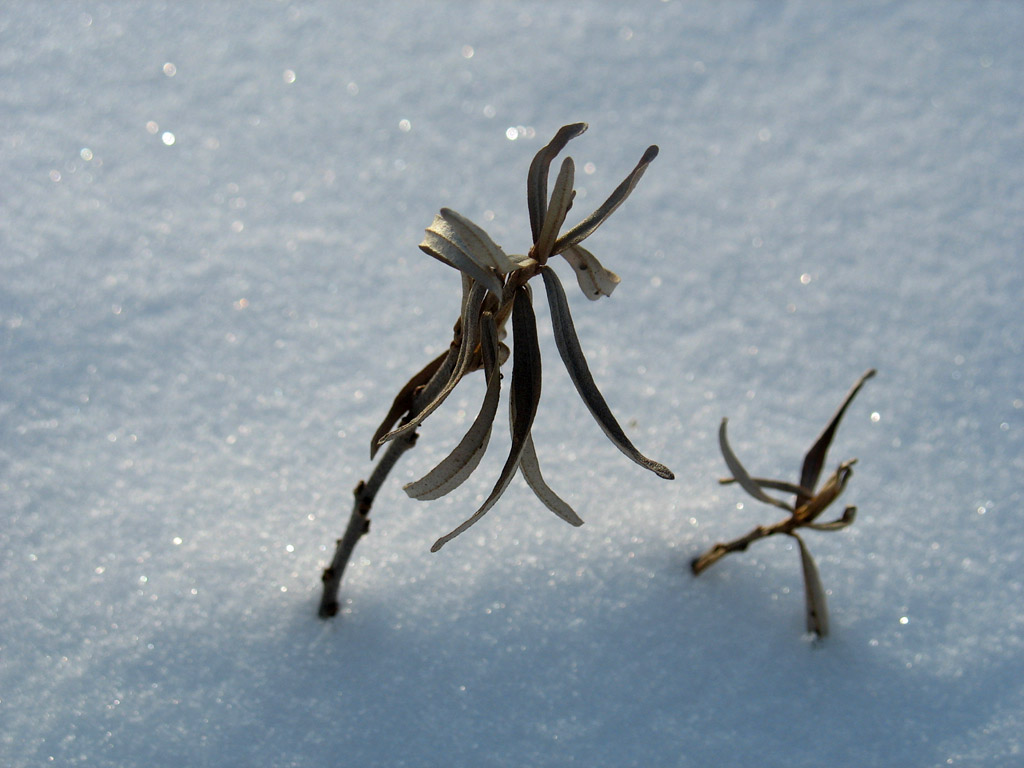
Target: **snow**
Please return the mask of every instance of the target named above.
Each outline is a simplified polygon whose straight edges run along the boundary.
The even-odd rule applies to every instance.
[[[219,4],[33,3],[0,11],[0,531],[0,763],[5,765],[772,766],[1005,766],[1024,762],[1024,612],[1022,566],[1024,203],[1024,5],[1000,2],[732,3],[223,3]],[[537,302],[546,377],[534,436],[547,479],[588,522],[575,530],[545,511],[519,479],[482,522],[434,556],[429,544],[463,520],[488,493],[504,457],[501,429],[477,475],[445,500],[418,504],[400,491],[447,452],[475,414],[482,382],[467,382],[429,422],[381,494],[342,588],[342,615],[318,621],[319,575],[349,514],[352,486],[369,472],[368,440],[403,380],[447,345],[460,298],[457,275],[415,249],[437,209],[448,205],[483,226],[509,254],[529,247],[524,184],[529,160],[561,124],[583,120],[591,129],[567,148],[578,164],[578,211],[592,210],[653,142],[662,150],[632,197],[586,245],[623,278],[613,297],[588,303],[562,268],[579,333],[599,386],[639,449],[676,471],[668,483],[628,462],[599,432],[559,364],[542,296]],[[789,543],[768,539],[692,578],[687,562],[709,546],[777,518],[734,487],[719,487],[718,421],[728,415],[733,447],[752,473],[795,479],[801,457],[858,374],[878,367],[842,424],[828,462],[860,458],[844,500],[860,510],[851,529],[805,536],[830,596],[832,635],[819,644],[804,638],[799,552]]]

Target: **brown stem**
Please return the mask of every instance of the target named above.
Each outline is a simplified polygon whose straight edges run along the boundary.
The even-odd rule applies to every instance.
[[[318,611],[319,617],[325,619],[335,616],[339,609],[338,594],[345,568],[357,543],[369,530],[369,514],[376,495],[391,470],[403,454],[415,445],[417,434],[414,429],[391,440],[368,480],[360,482],[354,490],[354,506],[343,536],[336,540],[336,547],[331,563],[322,573],[323,591]],[[452,344],[447,357],[434,373],[426,385],[422,386],[413,399],[412,404],[404,419],[406,423],[416,417],[437,395],[445,385],[453,371],[457,354],[457,345]]]
[[[791,518],[771,526],[758,526],[745,535],[728,542],[715,544],[707,552],[691,561],[691,568],[694,575],[698,575],[726,555],[732,552],[745,551],[750,544],[758,540],[774,534],[783,533],[789,533],[793,527],[793,520]]]
[[[370,523],[369,515],[375,496],[390,471],[404,452],[410,449],[416,444],[417,434],[413,431],[392,441],[376,466],[368,481],[360,481],[354,490],[354,505],[345,531],[342,537],[336,541],[336,548],[331,564],[324,570],[321,578],[324,586],[318,613],[320,618],[329,618],[335,616],[339,610],[338,595],[343,574],[354,548],[362,536],[369,532]]]

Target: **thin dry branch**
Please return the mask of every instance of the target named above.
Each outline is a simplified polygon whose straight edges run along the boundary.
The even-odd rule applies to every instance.
[[[336,541],[336,548],[330,564],[322,573],[323,590],[318,611],[319,618],[329,618],[335,616],[339,609],[338,595],[345,569],[357,543],[369,530],[369,515],[377,493],[392,469],[404,453],[414,447],[418,436],[415,430],[409,430],[389,443],[368,480],[359,482],[354,490],[354,504],[343,536]],[[427,366],[434,370],[428,381],[412,394],[409,409],[404,420],[408,421],[416,417],[436,396],[448,380],[452,368],[447,362],[454,359],[454,345],[447,358],[438,365],[436,360]],[[413,382],[418,378],[422,373],[413,377]]]

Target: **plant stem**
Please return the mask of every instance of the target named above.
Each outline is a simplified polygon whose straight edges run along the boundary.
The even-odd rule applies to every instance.
[[[376,495],[391,470],[405,452],[415,445],[418,435],[414,429],[393,439],[388,445],[367,481],[360,481],[354,490],[354,506],[343,536],[336,540],[336,547],[331,563],[322,573],[323,591],[318,611],[319,617],[325,619],[335,616],[339,609],[338,594],[345,568],[357,543],[369,530],[369,514]],[[405,417],[406,423],[416,417],[437,395],[447,382],[452,373],[457,355],[457,346],[453,343],[444,362],[416,395],[411,408]]]
[[[723,543],[717,543],[702,555],[692,560],[691,565],[694,575],[698,575],[726,555],[732,552],[743,551],[753,542],[771,535],[790,532],[794,526],[791,518],[771,526],[758,526],[745,535],[731,541]]]
[[[318,612],[319,618],[329,618],[335,616],[339,609],[338,594],[343,574],[352,553],[360,538],[369,532],[369,513],[376,495],[388,474],[403,453],[414,446],[418,435],[415,430],[392,441],[380,459],[368,481],[360,481],[353,492],[355,497],[353,509],[343,536],[337,540],[335,552],[331,564],[323,571],[322,578],[324,587]]]

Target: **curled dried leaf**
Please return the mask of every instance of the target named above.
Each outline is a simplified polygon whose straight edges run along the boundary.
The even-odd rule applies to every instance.
[[[406,423],[381,437],[377,443],[383,443],[416,428],[444,402],[464,376],[471,370],[476,348],[480,341],[480,324],[479,320],[486,291],[479,283],[471,283],[464,305],[461,319],[462,335],[457,360],[451,375],[447,382],[432,401]]]
[[[571,507],[568,503],[561,499],[547,484],[542,475],[532,436],[528,437],[520,461],[520,470],[528,485],[540,501],[552,512],[566,522],[574,526],[581,526],[584,522]]]
[[[843,515],[838,519],[827,523],[810,523],[805,526],[809,528],[820,531],[831,531],[840,530],[849,526],[854,522],[856,515],[856,506],[847,506],[844,511]]]
[[[763,492],[760,485],[751,477],[732,450],[727,437],[727,418],[723,418],[719,430],[719,441],[722,454],[726,464],[733,476],[734,480],[751,496],[763,502],[792,512],[790,505]]]
[[[499,277],[492,269],[482,266],[471,257],[467,247],[455,238],[443,218],[438,214],[431,227],[426,230],[424,239],[418,246],[423,252],[460,271],[495,294],[500,295],[502,283]]]
[[[652,145],[647,149],[638,163],[623,182],[618,186],[604,203],[593,213],[560,237],[556,242],[553,249],[553,253],[560,253],[566,249],[581,242],[592,234],[626,199],[636,186],[646,170],[647,166],[657,157],[659,150],[657,146]]]
[[[586,131],[588,127],[586,123],[576,123],[561,127],[551,141],[536,154],[529,169],[527,183],[527,200],[533,241],[538,242],[547,211],[548,196],[546,191],[550,164],[553,160],[571,140]]]
[[[806,627],[808,632],[816,633],[819,637],[824,637],[828,634],[829,626],[826,595],[815,563],[801,537],[794,533],[789,534],[797,540],[800,552],[805,593],[806,617]]]
[[[792,494],[799,495],[801,494],[812,495],[814,494],[798,485],[784,481],[756,477],[752,477],[753,482],[763,489],[769,489]],[[719,483],[723,485],[731,484],[737,482],[734,477],[719,479]]]
[[[470,257],[482,266],[489,267],[503,275],[516,270],[531,262],[530,257],[515,255],[506,255],[484,230],[467,218],[449,208],[442,208],[440,214],[464,243],[468,245]]]
[[[548,267],[541,267],[541,272],[547,294],[557,348],[573,383],[584,402],[606,435],[619,450],[636,463],[665,479],[674,479],[674,475],[667,467],[644,456],[632,444],[619,425],[593,379],[578,339],[564,291],[554,271]]]
[[[839,424],[849,405],[866,382],[878,372],[874,368],[866,370],[849,391],[826,427],[818,437],[806,455],[802,468],[800,484],[806,488],[813,488],[817,485],[823,465],[826,459],[828,450]],[[805,503],[808,499],[800,496],[796,502],[797,508]]]
[[[405,415],[413,408],[416,395],[423,388],[437,375],[448,377],[453,367],[458,354],[457,348],[452,347],[430,362],[407,382],[396,396],[387,414],[376,430],[371,440],[370,453],[370,458],[373,459],[380,447],[380,439]]]
[[[603,267],[596,257],[591,252],[578,245],[565,249],[561,254],[571,266],[575,274],[580,288],[588,299],[596,300],[603,296],[610,296],[621,280],[617,274]]]
[[[573,186],[574,178],[574,164],[571,157],[567,157],[562,163],[552,194],[551,202],[544,219],[540,235],[533,248],[533,257],[541,264],[545,263],[550,255],[560,229],[571,206],[574,194]]]
[[[793,517],[801,524],[806,524],[812,522],[840,496],[853,472],[852,467],[856,462],[856,458],[842,463],[817,492],[810,497],[806,503],[796,509]]]
[[[510,452],[492,492],[478,510],[467,520],[451,532],[440,538],[432,546],[431,551],[435,552],[481,519],[495,504],[507,488],[519,467],[522,453],[528,440],[539,402],[541,390],[541,364],[535,317],[531,303],[529,286],[523,285],[516,290],[512,311],[514,344],[513,349],[513,371],[510,389],[510,407],[512,426],[512,440]]]
[[[443,208],[426,231],[423,242],[419,246],[424,252],[457,269],[469,276],[500,298],[502,293],[502,276],[533,262],[527,256],[507,256],[500,247],[494,243],[486,232],[468,219],[448,208]]]
[[[497,361],[497,332],[493,315],[485,312],[481,322],[483,330],[481,343],[487,387],[480,411],[463,438],[451,453],[420,480],[408,484],[403,488],[409,496],[421,500],[432,500],[442,497],[462,484],[477,467],[487,448],[494,418],[498,407],[500,392],[500,372]]]

